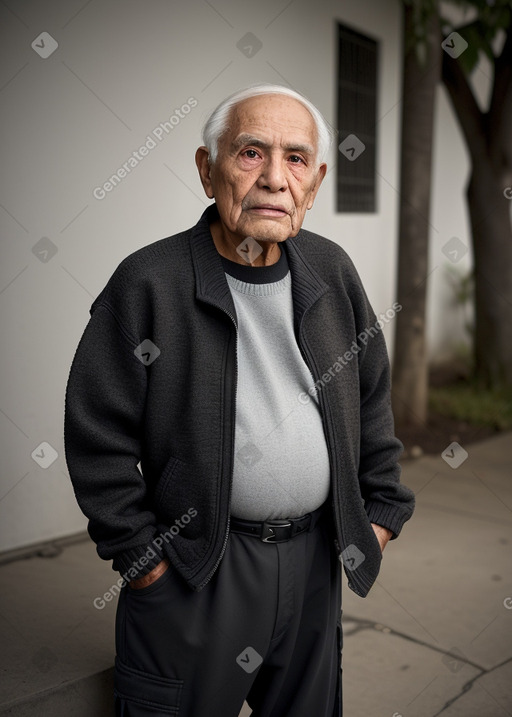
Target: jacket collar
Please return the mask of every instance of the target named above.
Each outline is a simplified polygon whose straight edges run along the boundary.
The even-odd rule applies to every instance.
[[[217,306],[232,316],[236,324],[236,312],[230,289],[226,278],[220,255],[215,246],[209,226],[219,214],[215,203],[206,208],[192,232],[190,246],[196,281],[196,299]],[[307,233],[301,229],[296,237],[288,239],[280,244],[286,252],[292,278],[292,291],[295,325],[299,326],[303,315],[330,287],[309,264],[298,245]]]

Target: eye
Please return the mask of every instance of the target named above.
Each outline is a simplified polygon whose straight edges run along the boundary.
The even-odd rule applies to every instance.
[[[241,153],[250,159],[254,159],[254,158],[258,157],[258,153],[253,149],[248,149]]]
[[[296,163],[296,164],[300,163],[304,163],[304,161],[300,156],[296,155],[291,155],[289,158],[292,163]]]

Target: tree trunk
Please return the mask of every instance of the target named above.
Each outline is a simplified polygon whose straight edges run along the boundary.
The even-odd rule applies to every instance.
[[[472,171],[467,191],[468,208],[471,224],[475,271],[475,336],[474,349],[476,378],[486,387],[512,387],[512,323],[510,318],[512,307],[512,225],[511,220],[512,166],[512,31],[509,27],[500,56],[495,58],[493,83],[491,87],[491,99],[487,113],[483,114],[478,106],[466,76],[456,61],[444,56],[442,77],[458,119],[471,157]]]
[[[428,250],[434,105],[441,65],[439,38],[440,34],[438,12],[436,7],[427,23],[426,60],[424,67],[419,60],[414,47],[406,49],[413,34],[413,6],[404,6],[404,58],[403,81],[401,165],[401,181],[399,211],[399,242],[397,299],[403,308],[397,316],[394,350],[393,375],[393,409],[397,424],[423,424],[427,418],[428,394],[428,368],[426,338],[426,297],[428,270]]]
[[[504,194],[507,184],[506,176],[498,177],[493,173],[489,161],[486,166],[481,162],[473,169],[467,192],[467,196],[472,232],[475,272],[475,335],[474,350],[476,378],[486,387],[512,386],[512,228],[510,216],[511,202]]]

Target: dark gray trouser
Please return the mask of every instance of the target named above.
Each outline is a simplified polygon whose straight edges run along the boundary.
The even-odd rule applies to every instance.
[[[116,621],[116,639],[115,700],[117,717],[160,717],[171,715],[182,717],[238,717],[245,698],[257,717],[341,717],[341,565],[335,554],[331,529],[323,516],[313,530],[280,544],[265,543],[254,537],[230,533],[225,554],[211,581],[199,592],[192,591],[171,567],[151,586],[138,590],[125,587],[120,593]]]

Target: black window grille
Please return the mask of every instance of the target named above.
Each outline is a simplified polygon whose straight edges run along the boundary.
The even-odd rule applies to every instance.
[[[337,154],[337,212],[371,213],[376,211],[376,141],[378,42],[338,22],[338,90],[337,127],[339,131],[338,143],[341,147]]]

